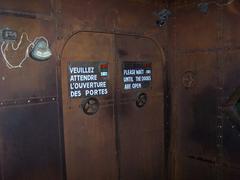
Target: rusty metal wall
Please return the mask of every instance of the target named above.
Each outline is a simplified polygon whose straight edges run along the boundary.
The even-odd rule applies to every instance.
[[[103,99],[104,105],[101,115],[109,117],[107,123],[94,123],[88,118],[81,116],[82,120],[89,121],[76,126],[62,116],[68,108],[62,107],[64,88],[61,88],[61,63],[66,42],[75,34],[82,31],[112,33],[123,33],[128,36],[134,34],[159,38],[159,47],[166,42],[166,26],[161,31],[155,24],[157,17],[153,14],[167,4],[165,2],[142,0],[107,0],[103,2],[95,0],[86,1],[68,0],[24,0],[20,1],[16,0],[0,0],[0,27],[9,27],[21,33],[26,32],[31,40],[37,36],[43,35],[47,37],[53,51],[53,57],[48,61],[41,63],[28,59],[24,64],[23,68],[15,70],[8,70],[0,56],[0,86],[1,90],[0,99],[0,180],[16,180],[29,179],[33,180],[44,179],[54,180],[67,179],[65,174],[69,169],[65,167],[65,154],[66,160],[70,157],[78,166],[71,169],[72,173],[69,179],[80,178],[77,174],[79,162],[82,168],[80,172],[87,174],[86,178],[111,179],[120,179],[119,166],[116,161],[117,155],[115,143],[116,134],[115,127],[113,95],[107,100]],[[162,80],[164,71],[164,61],[162,51],[155,60],[157,66],[163,73],[153,76],[161,79],[159,91],[154,91],[150,98],[152,102],[146,112],[151,116],[149,124],[147,118],[142,117],[139,132],[135,137],[131,135],[131,128],[126,131],[124,125],[120,120],[124,118],[120,112],[119,122],[122,133],[122,147],[129,146],[126,150],[121,162],[125,163],[123,175],[124,179],[137,179],[144,178],[157,179],[163,176],[163,154],[164,150],[163,137],[163,119],[158,119],[149,113],[151,108],[156,112],[163,114],[163,93]],[[86,157],[75,156],[73,152],[69,151],[70,145],[65,149],[63,145],[64,140],[68,142],[68,138],[63,139],[63,128],[66,124],[74,128],[74,132],[69,132],[66,125],[67,137],[73,138],[77,141],[79,136],[84,137],[85,141],[78,142],[79,147],[84,149]],[[18,53],[8,52],[12,63],[16,65],[24,54],[27,44],[26,39]],[[142,148],[132,161],[124,161],[130,159],[128,151],[133,155],[138,148]],[[75,121],[79,119],[77,109],[70,108],[71,115],[76,117]],[[126,173],[131,167],[127,166],[128,162],[134,165],[130,175]],[[133,141],[140,146],[133,147],[129,140]],[[87,157],[91,157],[97,163],[89,162]],[[88,146],[87,140],[91,141],[94,148]],[[68,53],[74,55],[70,46]],[[128,126],[135,126],[137,122],[134,122]],[[146,45],[141,46],[149,48],[153,45]],[[109,49],[109,53],[114,52],[115,50]],[[77,128],[83,129],[80,133]],[[138,139],[146,136],[144,140]],[[101,142],[106,142],[105,147]],[[87,129],[92,128],[91,132]],[[85,161],[83,163],[77,160]]]
[[[163,64],[161,68],[165,72],[169,69],[170,87],[161,87],[160,94],[164,91],[165,95],[170,91],[171,97],[171,130],[171,146],[169,152],[165,146],[166,160],[169,154],[170,166],[167,162],[164,166],[169,166],[169,179],[239,179],[240,158],[239,153],[239,131],[229,118],[223,111],[223,105],[238,86],[239,28],[239,12],[240,6],[237,0],[228,7],[221,7],[211,4],[206,14],[200,12],[197,7],[200,1],[186,0],[169,1],[169,8],[173,13],[168,25],[160,29],[155,25],[156,18],[154,12],[167,6],[166,1],[162,2],[142,0],[107,0],[103,2],[95,0],[88,1],[66,0],[38,1],[22,0],[20,4],[19,0],[1,0],[0,17],[1,26],[8,26],[21,32],[27,31],[31,38],[40,35],[45,35],[49,40],[54,51],[54,55],[50,62],[40,63],[29,60],[24,64],[24,68],[14,71],[7,70],[5,64],[1,61],[0,74],[0,144],[0,180],[25,179],[64,179],[62,136],[62,111],[61,100],[62,92],[60,87],[61,75],[61,60],[62,50],[66,42],[72,35],[82,31],[113,33],[135,34],[153,37],[164,50],[168,61]],[[125,130],[125,126],[139,125],[140,130],[136,137],[147,137],[138,143],[144,147],[137,157],[133,151],[123,150],[123,157],[128,157],[128,153],[135,155],[134,167],[128,177],[128,167],[123,172],[122,177],[129,179],[145,177],[149,174],[152,179],[157,179],[163,167],[156,159],[162,160],[157,153],[160,145],[152,136],[162,140],[163,136],[159,128],[163,124],[155,119],[149,124],[145,122],[143,117],[140,125],[136,123],[126,125],[123,121],[118,122],[122,133],[119,137],[126,140],[119,145],[135,148],[128,140],[131,136],[131,128]],[[103,111],[109,116],[108,122],[112,123],[113,104],[110,100]],[[106,169],[98,173],[102,179],[116,177],[115,167],[111,167],[113,174],[108,174]],[[151,107],[156,112],[155,105],[164,100],[162,96],[155,92],[149,92],[153,93],[152,98],[156,98]],[[111,148],[108,159],[114,151],[112,143],[115,131],[112,127],[105,134],[110,134]],[[87,127],[92,127],[99,130],[104,127],[97,124],[80,124],[80,128]],[[11,59],[16,64],[19,57],[24,53],[21,49],[18,55],[12,54]],[[146,171],[138,173],[141,163],[147,166]],[[124,112],[122,102],[118,105],[123,113]],[[124,119],[123,114],[119,113],[119,120]],[[146,161],[147,158],[154,159],[150,163]],[[96,144],[101,149],[100,139]],[[153,168],[151,172],[150,167],[159,168],[159,172]],[[164,110],[166,115],[170,110]],[[166,145],[170,139],[165,139]],[[129,133],[129,138],[124,136]],[[151,154],[157,154],[153,158]],[[166,128],[169,122],[165,123]],[[153,115],[147,111],[148,115]],[[151,150],[147,149],[151,145]]]
[[[170,52],[169,56],[171,83],[172,106],[171,113],[171,148],[170,152],[171,158],[171,167],[170,173],[171,179],[181,180],[194,179],[239,179],[240,174],[238,172],[240,164],[239,155],[240,145],[239,132],[234,124],[226,114],[223,108],[231,95],[239,85],[239,65],[239,31],[235,30],[239,27],[240,4],[238,0],[227,6],[218,6],[214,3],[210,4],[207,13],[200,12],[198,6],[201,1],[189,1],[170,1],[170,8],[173,12],[173,18],[170,20],[169,29]]]
[[[0,96],[0,153],[1,180],[22,180],[27,179],[36,180],[45,179],[58,180],[63,179],[63,168],[62,145],[60,139],[60,129],[61,125],[60,120],[58,94],[57,81],[57,53],[55,49],[51,60],[43,63],[31,60],[30,58],[24,63],[22,68],[16,69],[8,69],[1,55],[0,60],[0,87],[1,91]],[[26,31],[31,41],[37,36],[46,36],[54,50],[56,35],[55,21],[53,17],[53,8],[54,4],[50,1],[41,1],[43,0],[32,1],[24,0],[20,2],[15,0],[9,1],[1,0],[0,17],[0,28],[10,27],[18,32],[18,42],[22,33]],[[24,56],[28,42],[24,36],[21,46],[18,51],[8,50],[7,55],[10,62],[15,65],[19,63]]]

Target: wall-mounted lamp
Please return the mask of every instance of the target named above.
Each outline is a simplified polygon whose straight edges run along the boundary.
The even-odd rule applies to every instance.
[[[30,53],[31,58],[33,58],[35,60],[40,61],[44,61],[49,59],[52,55],[51,49],[49,47],[48,41],[44,38],[43,37],[35,41],[34,45]]]
[[[3,59],[7,67],[10,69],[22,68],[23,67],[23,63],[30,57],[35,60],[39,61],[43,61],[47,60],[52,56],[52,52],[49,46],[48,40],[44,36],[36,37],[32,42],[29,38],[27,33],[23,32],[18,43],[16,45],[17,36],[18,36],[17,32],[9,28],[2,28],[4,29],[0,29],[0,41],[1,43],[0,48]],[[17,65],[15,65],[11,64],[7,56],[7,52],[9,47],[14,51],[18,50],[22,44],[24,36],[29,43],[26,49],[25,54],[25,55],[22,60],[21,59]]]

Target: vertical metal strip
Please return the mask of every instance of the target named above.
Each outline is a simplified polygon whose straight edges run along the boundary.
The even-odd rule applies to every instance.
[[[1,133],[0,135],[0,180],[4,180],[5,179],[4,176],[4,171],[3,166],[4,168],[3,156],[4,158],[3,153],[3,142],[4,144],[3,139],[1,136]]]
[[[118,74],[120,69],[119,68],[119,62],[117,54],[117,49],[116,34],[113,34],[113,46],[112,46],[114,53],[114,68],[116,73],[114,73],[114,85],[113,83],[114,88],[113,88],[115,93],[114,94],[114,109],[113,116],[115,123],[115,137],[116,151],[117,169],[118,176],[118,180],[120,180],[122,179],[121,174],[121,154],[120,139],[119,122],[119,118],[118,114],[119,104],[118,104],[120,101],[119,97],[120,89],[118,89],[119,80],[118,77],[119,77]]]
[[[176,119],[172,119],[173,117],[172,115],[171,119],[172,123],[169,125],[171,130],[171,137],[173,137],[171,140],[170,146],[169,157],[171,157],[169,165],[169,167],[167,168],[171,169],[167,172],[172,173],[169,175],[169,179],[177,179],[176,174],[177,172],[175,171],[178,169],[179,165],[175,163],[178,161],[176,161],[178,154],[177,136],[176,136],[178,128],[177,129],[178,124],[178,120],[175,116],[174,118]],[[170,46],[168,46],[172,49],[168,51],[173,53],[169,54],[168,58],[172,60],[173,61],[168,63],[172,63],[168,65],[171,66],[171,70],[168,72],[171,73],[171,77],[169,77],[172,83],[173,84],[177,84],[176,79],[177,75],[176,72],[177,69],[175,65],[176,65],[177,53],[177,26],[176,24],[177,18],[178,17],[174,16],[171,18],[172,22],[171,27],[167,30],[172,29],[172,31],[173,32],[169,33],[170,38],[172,41]],[[170,86],[169,92],[170,91],[172,97],[171,100],[171,112],[177,112],[177,109],[178,107],[175,101],[176,101],[176,94],[174,94],[178,91],[172,91]],[[177,5],[174,4],[173,7],[173,13],[177,14]]]
[[[169,178],[170,180],[170,173],[169,169],[170,165],[170,157],[171,157],[169,153],[170,152],[171,138],[171,127],[170,129],[171,123],[171,82],[170,69],[169,60],[170,50],[171,44],[169,43],[170,35],[169,30],[170,28],[168,23],[167,25],[166,35],[167,37],[166,50],[166,54],[162,49],[163,56],[165,60],[162,62],[164,62],[163,66],[164,82],[163,86],[164,90],[164,167],[164,179],[168,180]],[[165,1],[165,3],[168,9],[169,9],[170,3],[167,1]]]
[[[56,67],[56,74],[57,92],[58,113],[59,115],[58,119],[59,129],[58,127],[59,135],[59,144],[60,152],[61,158],[60,156],[61,162],[61,176],[62,174],[61,180],[66,180],[67,178],[66,166],[65,157],[64,129],[63,118],[62,100],[62,96],[61,79],[62,81],[61,74],[62,76],[61,67],[61,60],[60,55],[61,51],[59,51],[60,47],[61,46],[55,46],[59,48],[59,49],[55,48],[56,54],[56,62],[57,60]],[[63,27],[59,26],[62,14],[61,15],[62,9],[61,10],[62,0],[51,0],[51,5],[52,9],[51,10],[55,25],[55,40],[58,45],[59,43],[60,38],[59,38],[61,30]]]
[[[216,176],[217,180],[222,180],[223,175],[222,172],[222,167],[223,149],[223,128],[224,122],[223,103],[223,98],[222,98],[224,94],[223,90],[224,80],[223,70],[224,63],[223,65],[224,58],[222,53],[220,52],[222,51],[217,51],[217,75],[218,79],[217,94],[217,132],[216,143],[218,152],[217,157],[216,169],[217,173],[216,172],[217,178]],[[218,11],[218,23],[217,21],[218,27],[218,46],[221,48],[223,45],[223,32],[224,28],[223,15],[223,9],[221,6]]]

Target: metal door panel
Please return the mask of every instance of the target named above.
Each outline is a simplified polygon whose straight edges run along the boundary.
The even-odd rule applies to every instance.
[[[24,180],[28,179],[35,180],[62,180],[62,164],[59,135],[58,108],[57,103],[45,103],[38,105],[26,105],[1,108],[0,109],[0,160],[2,168],[2,179],[7,180]]]
[[[240,157],[239,153],[240,149],[240,130],[231,118],[233,117],[228,117],[228,114],[225,114],[225,118],[223,128],[224,128],[223,135],[223,145],[224,163],[231,167],[240,168]],[[228,100],[237,89],[240,85],[239,73],[240,71],[239,65],[240,51],[238,50],[230,50],[222,55],[224,59],[223,63],[223,67],[224,67],[222,76],[224,80],[224,85],[223,87],[224,91],[223,98],[225,102],[225,104]],[[239,97],[240,99],[240,94]]]
[[[178,172],[174,179],[179,180],[192,180],[193,178],[196,180],[215,180],[216,178],[216,168],[214,163],[208,163],[202,162],[196,159],[194,159],[182,157],[179,160],[181,159],[182,164],[180,169],[177,169],[180,167],[176,167]]]
[[[63,116],[64,120],[64,128],[65,150],[67,174],[68,180],[95,180],[93,179],[102,180],[112,180],[117,179],[117,170],[115,138],[115,129],[113,101],[113,93],[114,63],[113,35],[98,33],[78,33],[71,38],[67,43],[64,49],[61,65],[62,77]],[[96,97],[100,103],[99,111],[93,115],[86,115],[83,111],[81,105],[86,98],[76,98],[72,99],[69,97],[68,70],[68,66],[70,62],[98,62],[101,61],[108,62],[109,72],[108,83],[109,81],[109,94],[105,96],[100,96]]]
[[[163,178],[163,155],[164,151],[163,134],[163,78],[162,55],[159,50],[153,42],[146,38],[120,35],[116,35],[116,48],[118,65],[117,88],[117,104],[118,110],[117,114],[119,143],[120,150],[119,154],[120,158],[120,178],[124,180],[157,179]],[[123,83],[122,66],[124,62],[145,62],[152,63],[152,80],[151,85],[147,88],[135,90],[124,90]],[[136,99],[140,92],[147,94],[147,101],[146,105],[140,108],[136,106]]]
[[[216,163],[217,153],[217,140],[216,136],[217,132],[217,86],[218,82],[217,73],[217,57],[216,53],[204,53],[179,53],[177,61],[182,63],[178,65],[178,68],[175,72],[175,78],[174,80],[176,91],[173,96],[176,97],[174,103],[176,107],[175,111],[173,113],[174,119],[176,120],[172,127],[174,127],[175,133],[174,133],[172,150],[175,154],[175,179],[192,179],[194,171],[200,179],[210,178],[207,166],[212,166]],[[204,170],[197,171],[202,166]],[[188,170],[191,166],[192,170]],[[195,172],[194,168],[196,168],[196,172]]]
[[[182,63],[178,68],[176,75],[177,79],[176,83],[177,93],[181,94],[177,100],[179,113],[177,127],[177,142],[178,146],[181,150],[179,152],[189,155],[203,156],[208,159],[214,160],[216,155],[216,129],[217,97],[216,99],[217,91],[216,87],[217,85],[217,72],[216,74],[217,66],[217,57],[215,53],[196,53],[182,54],[178,53],[178,61]],[[192,81],[192,87],[186,87],[185,81],[187,80]],[[188,72],[192,74],[192,78],[186,79],[185,76]]]

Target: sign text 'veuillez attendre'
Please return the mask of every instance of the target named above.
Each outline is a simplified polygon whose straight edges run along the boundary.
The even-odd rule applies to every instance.
[[[91,63],[83,62],[71,62],[68,67],[68,74],[69,90],[69,94],[70,98],[84,97],[95,96],[100,96],[107,95],[108,93],[108,63],[96,62]]]
[[[145,62],[124,62],[123,65],[123,78],[124,90],[129,90],[146,88],[149,87],[152,80],[152,67],[151,63]]]

